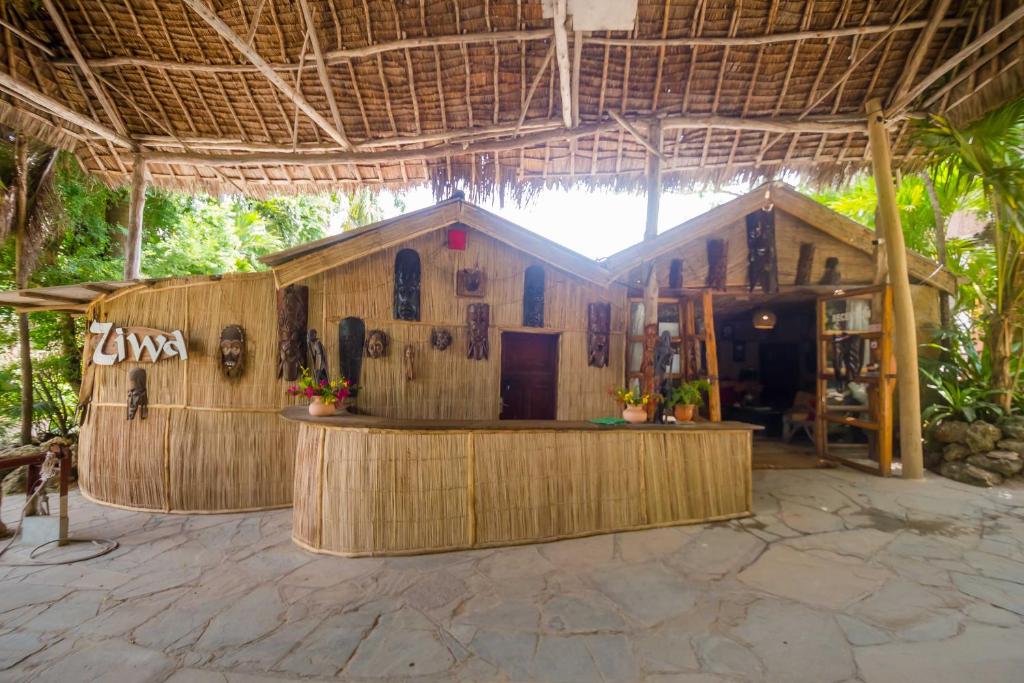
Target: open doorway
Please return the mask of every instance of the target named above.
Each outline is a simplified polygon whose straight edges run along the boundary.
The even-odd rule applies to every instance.
[[[818,372],[816,345],[816,298],[813,294],[778,296],[721,294],[715,296],[715,322],[723,419],[756,424],[764,428],[755,434],[754,467],[764,469],[809,468],[829,465],[817,456],[815,445],[815,395]]]
[[[558,344],[559,336],[554,334],[503,332],[501,339],[501,407],[500,420],[555,420],[557,415]]]

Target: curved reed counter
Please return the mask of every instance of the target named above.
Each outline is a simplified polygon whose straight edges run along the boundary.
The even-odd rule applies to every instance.
[[[295,466],[293,541],[313,552],[350,556],[413,554],[548,541],[617,531],[733,519],[751,514],[751,426],[739,423],[708,423],[674,426],[640,425],[601,426],[586,422],[407,421],[361,416],[310,418],[303,407],[282,410],[285,420],[300,423]]]

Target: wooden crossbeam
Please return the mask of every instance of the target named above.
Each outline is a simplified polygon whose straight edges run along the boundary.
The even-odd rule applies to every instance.
[[[340,118],[339,112],[318,36],[317,30],[307,0],[299,0],[309,39],[314,55],[318,76],[326,95],[334,124],[337,130],[344,136],[344,128]]]
[[[923,28],[912,53],[890,97],[890,103],[898,100],[909,91],[926,56],[930,45],[951,4],[951,0],[938,0],[932,8],[927,23]]]
[[[251,46],[233,30],[212,10],[201,0],[181,0],[261,72],[277,89],[342,147],[348,149],[350,145],[345,136],[334,124],[329,121],[276,72],[266,60]]]

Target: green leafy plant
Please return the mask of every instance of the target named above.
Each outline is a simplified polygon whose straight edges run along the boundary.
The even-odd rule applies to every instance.
[[[672,408],[678,405],[692,405],[699,406],[703,405],[703,394],[709,391],[711,388],[710,382],[706,379],[691,380],[693,381],[684,382],[670,391],[665,400],[666,407]]]
[[[946,420],[963,420],[970,422],[980,419],[991,420],[1003,414],[1003,409],[995,402],[990,399],[997,394],[996,390],[987,388],[974,384],[962,384],[956,380],[942,377],[922,369],[921,374],[925,377],[927,387],[935,392],[940,400],[922,410],[922,419],[927,427]]]

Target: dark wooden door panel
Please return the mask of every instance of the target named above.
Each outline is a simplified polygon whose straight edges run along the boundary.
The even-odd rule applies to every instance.
[[[556,419],[558,344],[558,335],[507,332],[502,334],[501,357],[501,392],[502,404],[501,419],[531,419],[535,420]]]

